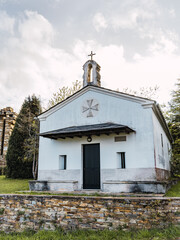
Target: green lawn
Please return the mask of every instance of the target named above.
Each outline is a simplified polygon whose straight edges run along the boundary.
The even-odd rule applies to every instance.
[[[178,183],[170,188],[169,190],[165,195],[165,196],[170,197],[180,197],[180,181],[178,181]]]
[[[56,194],[58,193],[51,194],[53,193],[41,192],[36,192],[26,193],[28,192],[25,192],[29,190],[29,186],[28,183],[29,179],[9,179],[4,177],[6,176],[0,176],[0,194],[14,193],[18,193],[18,191],[22,191],[22,195],[23,193],[25,194],[38,195],[36,194],[43,195],[78,195],[83,196],[87,194],[80,194],[64,193]],[[170,197],[180,197],[180,180],[176,185],[172,186],[172,187],[165,195],[165,196]],[[98,193],[96,193],[90,195],[96,196],[100,196],[102,195]],[[103,196],[110,196],[109,194],[107,195],[107,194]]]
[[[180,237],[180,227],[176,226],[171,226],[165,229],[137,230],[132,230],[124,231],[120,230],[116,231],[111,231],[107,230],[101,231],[97,231],[85,230],[87,231],[80,230],[72,232],[58,231],[59,230],[53,231],[40,231],[36,233],[31,231],[30,232],[16,233],[7,234],[0,231],[0,240],[15,240],[13,239],[22,240],[54,240],[58,239],[65,240],[72,240],[70,239],[79,240],[110,240],[108,239],[116,240],[120,240],[141,239],[145,240],[147,239],[158,240],[162,239],[164,240],[169,239],[174,240]],[[25,191],[29,190],[28,181],[30,180],[24,179],[8,179],[4,176],[0,176],[0,194],[7,193],[17,193],[17,191]],[[180,197],[180,181],[175,185],[167,192],[166,196],[173,197]],[[34,192],[35,195],[38,192]]]
[[[0,233],[0,240],[15,240],[13,239],[20,240],[58,240],[56,239],[63,240],[97,240],[132,240],[130,239],[139,240],[144,240],[148,239],[155,240],[164,240],[168,239],[173,240],[177,239],[180,235],[180,227],[176,226],[170,226],[170,227],[163,229],[140,230],[126,230],[128,231],[116,230],[111,231],[109,230],[98,231],[88,230],[66,231],[59,230],[53,231],[46,231],[42,230],[37,232],[37,233],[29,231],[30,232],[16,233],[7,234],[3,233]]]
[[[0,176],[0,194],[15,193],[17,191],[25,191],[29,190],[29,188],[28,181],[30,180],[24,179],[9,179],[4,177],[6,176]]]

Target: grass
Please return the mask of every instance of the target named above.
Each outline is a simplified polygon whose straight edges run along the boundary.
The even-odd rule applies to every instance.
[[[177,239],[180,235],[180,226],[170,226],[168,227],[163,229],[137,230],[133,229],[125,231],[121,230],[101,230],[103,231],[87,230],[65,231],[61,230],[49,231],[42,230],[37,232],[31,231],[26,231],[22,233],[12,233],[8,234],[4,233],[0,233],[0,240],[15,240],[13,239],[20,240],[58,240],[56,239],[65,240],[132,240],[130,239],[139,240],[159,240],[163,239],[164,240],[169,239],[173,240]]]
[[[25,191],[29,190],[29,186],[28,184],[29,178],[28,180],[26,179],[9,179],[4,177],[6,176],[0,176],[0,194],[16,193],[16,191]]]
[[[65,240],[96,240],[94,239],[101,240],[124,240],[137,239],[142,240],[140,239],[147,240],[145,239],[159,240],[163,239],[164,240],[169,239],[174,240],[180,237],[180,226],[171,226],[165,229],[137,230],[129,230],[125,231],[119,230],[114,231],[106,230],[100,231],[86,230],[68,231],[66,232],[61,230],[49,231],[42,230],[37,232],[31,231],[26,231],[22,233],[13,233],[7,234],[3,232],[0,232],[0,240],[15,240],[13,239],[22,240],[54,240],[58,239]],[[29,190],[28,179],[8,179],[4,176],[0,176],[0,194],[14,193],[18,193],[18,191],[24,191],[25,194],[30,194],[27,192]],[[180,197],[180,181],[170,189],[166,194],[166,196],[171,197]],[[37,194],[43,194],[52,195],[52,193],[40,192],[31,192],[32,195]],[[60,195],[77,195],[77,194],[61,193]],[[97,194],[91,194],[91,196],[101,196],[98,192]],[[86,195],[84,194],[78,194],[80,195]]]
[[[72,193],[64,192],[60,193],[56,192],[56,193],[51,192],[47,192],[33,191],[29,192],[26,191],[22,192],[21,193],[21,194],[36,195],[52,195],[67,196],[91,196],[98,197],[100,196],[103,197],[101,196],[106,197],[121,197],[124,195],[118,195],[108,194],[92,193],[87,194],[85,193]]]
[[[180,181],[178,181],[178,183],[170,188],[165,195],[167,197],[180,197]]]
[[[119,197],[125,197],[125,195],[106,194],[98,193],[92,193],[88,194],[82,193],[60,193],[42,192],[28,192],[29,190],[29,185],[28,183],[29,179],[9,179],[4,177],[6,176],[0,176],[0,194],[9,194],[7,193],[19,194],[17,193],[32,195],[53,195],[72,196],[101,196],[108,197],[106,196]],[[167,197],[180,197],[180,180],[176,185],[172,186],[170,190],[164,195]],[[135,194],[131,195],[127,194],[127,196],[131,196],[135,197],[136,196]]]

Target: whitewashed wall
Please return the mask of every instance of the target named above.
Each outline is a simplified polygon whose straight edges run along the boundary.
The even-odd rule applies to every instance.
[[[101,184],[105,181],[112,180],[117,181],[150,180],[155,180],[155,172],[153,167],[154,161],[148,157],[147,151],[149,155],[153,155],[148,147],[144,148],[144,150],[141,154],[136,152],[136,150],[134,147],[135,133],[130,133],[132,134],[127,135],[127,142],[114,142],[114,138],[116,135],[111,135],[109,136],[103,135],[99,137],[95,136],[92,136],[92,142],[88,143],[86,137],[80,138],[69,139],[61,140],[57,140],[41,139],[41,144],[43,144],[44,150],[40,152],[39,171],[39,180],[77,180],[79,183],[79,188],[82,188],[83,168],[83,159],[82,152],[83,144],[87,144],[100,143],[100,152]],[[126,169],[118,169],[118,160],[117,153],[120,152],[126,152]],[[59,155],[67,155],[67,170],[59,170]],[[53,150],[53,154],[49,153]]]
[[[170,159],[171,145],[162,127],[156,117],[153,111],[153,117],[154,135],[154,143],[156,167],[159,168],[167,170],[170,170],[170,163],[169,165]],[[163,145],[162,147],[161,135],[162,134]]]
[[[141,103],[131,101],[123,99],[110,95],[101,93],[97,91],[90,90],[67,104],[56,112],[47,117],[45,121],[41,121],[41,133],[52,130],[73,126],[104,123],[105,122],[111,122],[125,125],[135,130],[136,132],[127,135],[127,142],[114,142],[114,135],[106,136],[105,134],[98,137],[92,136],[93,140],[92,143],[100,143],[100,151],[101,181],[110,180],[109,178],[116,180],[142,180],[155,179],[154,166],[154,150],[153,135],[152,108],[143,108]],[[78,180],[81,188],[82,180],[82,145],[87,143],[86,137],[82,138],[69,138],[58,140],[53,140],[40,137],[39,167],[39,180],[48,179],[53,179],[70,178],[73,180]],[[95,99],[99,102],[100,110],[96,116],[92,118],[86,118],[81,114],[82,103],[88,99]],[[126,152],[126,169],[117,169],[117,152]],[[59,155],[67,155],[67,170],[58,170],[59,165]],[[77,177],[77,171],[79,172]]]
[[[143,109],[140,103],[130,101],[132,100],[127,100],[119,98],[119,97],[106,94],[103,92],[92,90],[91,89],[79,97],[72,100],[72,102],[67,101],[66,100],[67,104],[57,111],[46,118],[46,121],[41,121],[41,128],[40,132],[44,132],[71,126],[94,124],[108,122],[120,123],[136,129],[140,130],[141,126],[147,126],[147,131],[152,124],[150,117],[150,109]],[[88,99],[96,99],[99,103],[99,108],[100,108],[99,112],[95,117],[91,118],[91,117],[87,118],[83,117],[81,110],[83,103]]]

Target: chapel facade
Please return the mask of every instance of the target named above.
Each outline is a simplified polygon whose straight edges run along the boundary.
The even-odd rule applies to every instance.
[[[71,96],[38,116],[40,123],[40,133],[39,156],[38,177],[38,181],[30,181],[30,190],[37,190],[68,191],[85,190],[94,190],[108,192],[145,192],[162,193],[166,191],[166,186],[170,173],[170,154],[172,138],[159,106],[155,101],[107,89],[101,86],[100,67],[93,59],[91,54],[91,59],[86,62],[83,67],[84,72],[83,77],[83,88]]]
[[[7,152],[9,139],[11,134],[14,127],[17,116],[17,115],[11,107],[5,107],[7,108],[0,109],[0,168],[2,168],[6,167],[6,159],[5,157]]]

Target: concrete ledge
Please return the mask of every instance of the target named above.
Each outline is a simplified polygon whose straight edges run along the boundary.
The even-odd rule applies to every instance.
[[[164,182],[160,181],[105,181],[107,182],[103,182],[103,191],[107,192],[111,192],[115,193],[119,192],[126,193],[164,193],[167,191],[169,184],[168,180]]]
[[[62,181],[58,180],[50,180],[46,181],[42,180],[43,181],[37,180],[38,181],[32,180],[34,181],[29,181],[29,187],[31,191],[73,191],[78,190],[78,181],[74,181],[68,180],[67,181],[63,180]]]
[[[149,184],[167,184],[170,182],[166,181],[114,181],[111,180],[103,182],[106,184],[113,184],[111,183],[116,184],[132,184],[137,183],[138,185],[138,183],[142,184],[140,183]]]

